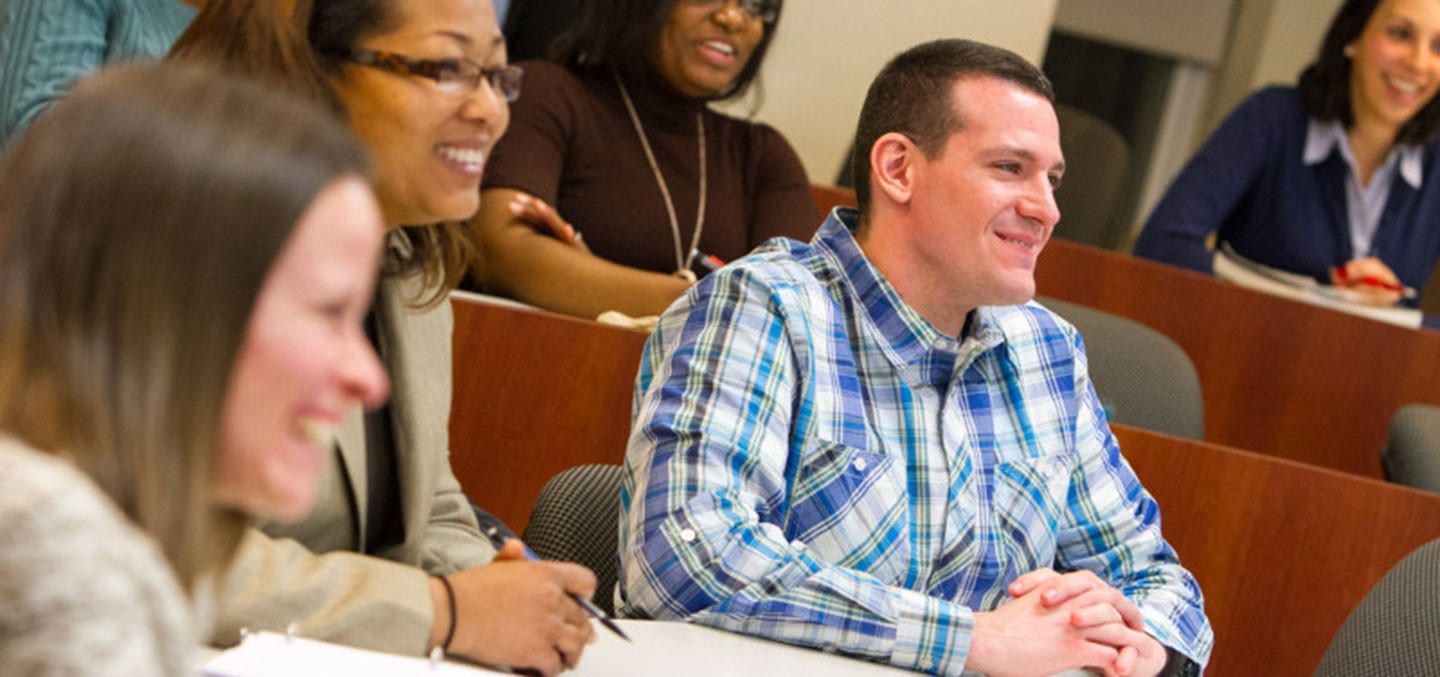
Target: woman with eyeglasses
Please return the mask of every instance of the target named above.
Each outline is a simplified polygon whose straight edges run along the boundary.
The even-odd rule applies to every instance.
[[[514,104],[512,132],[497,146],[485,178],[481,211],[471,223],[484,263],[473,279],[480,288],[555,311],[589,317],[614,309],[633,316],[658,314],[701,275],[776,235],[807,240],[820,222],[802,165],[789,144],[775,129],[710,111],[709,103],[740,96],[751,86],[774,36],[783,0],[585,0],[556,44],[557,63],[527,62],[525,94]]]
[[[217,62],[328,103],[369,149],[389,244],[367,328],[393,383],[390,404],[342,426],[338,447],[329,454],[317,509],[299,525],[250,530],[219,594],[215,642],[234,643],[240,628],[279,629],[296,620],[302,635],[398,653],[421,654],[437,648],[487,663],[532,668],[548,675],[575,664],[592,634],[587,616],[566,594],[589,598],[596,583],[592,573],[577,565],[523,561],[523,548],[514,540],[497,554],[479,530],[474,512],[451,471],[447,455],[452,321],[446,295],[467,264],[465,231],[450,223],[470,218],[479,206],[479,181],[491,147],[507,129],[509,100],[519,91],[519,71],[509,66],[490,0],[212,0],[175,45],[174,58]]]

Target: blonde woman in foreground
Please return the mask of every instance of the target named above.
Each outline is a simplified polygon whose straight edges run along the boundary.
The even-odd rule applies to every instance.
[[[362,330],[381,251],[380,211],[367,183],[363,151],[328,113],[303,101],[215,71],[174,65],[110,72],[81,84],[19,140],[0,170],[0,600],[0,674],[187,674],[192,652],[204,634],[209,580],[229,562],[247,516],[294,520],[309,511],[329,429],[355,404],[379,405],[388,381]]]

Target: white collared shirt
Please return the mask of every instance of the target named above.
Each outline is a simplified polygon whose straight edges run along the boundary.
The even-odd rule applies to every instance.
[[[1419,190],[1422,180],[1422,148],[1414,145],[1395,145],[1366,185],[1361,185],[1357,165],[1344,128],[1338,120],[1321,121],[1312,118],[1309,122],[1302,162],[1308,166],[1323,162],[1337,146],[1349,169],[1346,185],[1346,205],[1352,245],[1352,258],[1370,257],[1372,244],[1398,167],[1398,175],[1413,188]]]

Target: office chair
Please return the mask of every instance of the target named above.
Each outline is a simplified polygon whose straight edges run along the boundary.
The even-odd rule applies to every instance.
[[[1170,338],[1142,324],[1102,311],[1046,297],[1037,297],[1037,301],[1070,322],[1080,331],[1085,343],[1092,382],[1112,421],[1127,425],[1198,440],[1204,438],[1204,410],[1200,384],[1193,364],[1183,350]]]
[[[1387,480],[1407,486],[1440,494],[1440,407],[1421,404],[1412,404],[1399,409],[1392,419],[1387,442],[1381,454],[1382,469]]]
[[[614,614],[612,592],[616,585],[618,564],[618,528],[622,469],[620,465],[594,464],[574,467],[558,473],[543,487],[536,500],[522,540],[542,559],[576,562],[590,568],[598,579],[594,602],[609,614]]]
[[[1314,674],[1318,677],[1402,677],[1440,674],[1440,539],[1421,546],[1392,568],[1359,603],[1336,634]]]
[[[1061,104],[1055,104],[1055,110],[1060,128],[1060,141],[1067,167],[1063,184],[1054,195],[1062,218],[1055,230],[1055,236],[1089,245],[1115,250],[1121,243],[1114,230],[1115,212],[1126,181],[1130,149],[1124,137],[1111,125],[1095,115]]]

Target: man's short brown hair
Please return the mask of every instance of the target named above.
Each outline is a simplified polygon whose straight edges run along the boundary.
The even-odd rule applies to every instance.
[[[1054,96],[1051,83],[1039,69],[1009,50],[973,41],[960,39],[942,39],[915,46],[901,53],[888,62],[871,84],[861,111],[852,152],[851,164],[862,222],[867,221],[871,201],[869,155],[879,137],[890,132],[906,134],[931,160],[941,153],[949,136],[962,128],[963,123],[952,95],[952,86],[957,80],[967,77],[993,77],[1017,84],[1053,102]]]

